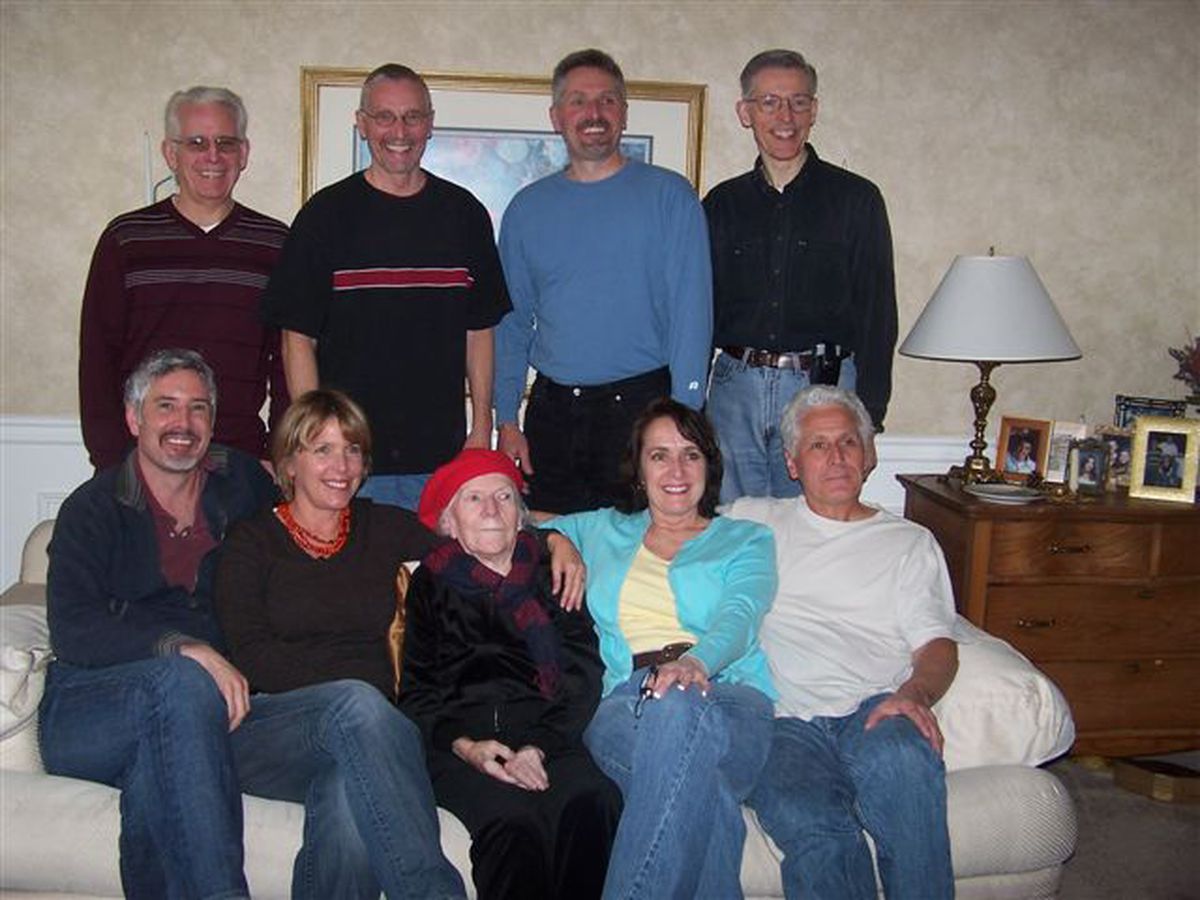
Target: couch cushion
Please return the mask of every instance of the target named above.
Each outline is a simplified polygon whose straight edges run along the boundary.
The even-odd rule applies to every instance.
[[[1037,765],[1067,752],[1074,740],[1074,727],[1067,702],[1055,684],[1012,647],[959,617],[955,637],[959,644],[959,671],[949,690],[934,708],[945,739],[945,763],[948,771],[991,765]]]
[[[0,606],[0,768],[32,772],[41,771],[36,734],[37,711],[44,687],[45,667],[50,656],[49,640],[44,606],[19,604]]]

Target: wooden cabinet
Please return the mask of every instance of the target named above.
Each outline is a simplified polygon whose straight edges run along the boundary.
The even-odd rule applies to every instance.
[[[1123,493],[1061,501],[1049,499],[1019,507],[985,502],[962,492],[957,481],[934,475],[897,476],[906,491],[905,516],[933,531],[947,558],[959,611],[974,623],[1015,645],[1057,683],[1070,702],[1078,733],[1074,752],[1110,755],[1136,755],[1200,747],[1200,506],[1132,499]]]

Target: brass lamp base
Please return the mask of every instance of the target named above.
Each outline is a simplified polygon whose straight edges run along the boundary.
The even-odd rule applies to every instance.
[[[996,397],[996,393],[989,380],[991,372],[1000,363],[987,361],[975,361],[980,373],[980,381],[972,388],[970,395],[975,414],[974,424],[975,434],[969,445],[973,452],[966,457],[962,466],[952,466],[948,473],[949,477],[961,480],[963,484],[989,483],[1003,480],[1001,475],[992,466],[991,462],[984,454],[987,444],[984,434],[987,426],[987,417]]]

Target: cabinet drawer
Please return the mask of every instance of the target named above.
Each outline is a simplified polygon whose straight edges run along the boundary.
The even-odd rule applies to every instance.
[[[992,535],[990,573],[996,576],[1044,576],[1077,575],[1104,577],[1144,577],[1150,575],[1150,553],[1153,541],[1153,525],[1113,522],[1079,522],[1063,520],[997,521]]]
[[[1040,663],[1046,660],[1127,659],[1159,655],[1191,656],[1200,654],[1200,582],[1150,588],[1127,585],[998,585],[989,591],[984,629],[1014,645],[1023,653]]]
[[[1164,522],[1161,527],[1161,547],[1158,574],[1170,576],[1200,576],[1200,523],[1184,522]],[[1196,593],[1200,596],[1200,585]]]
[[[1174,660],[1147,658],[1139,660],[1103,662],[1047,662],[1038,665],[1060,688],[1068,699],[1077,730],[1081,735],[1085,732],[1139,729],[1150,731],[1200,730],[1200,658]]]

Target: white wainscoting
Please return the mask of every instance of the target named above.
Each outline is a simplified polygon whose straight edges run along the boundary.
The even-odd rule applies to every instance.
[[[27,533],[41,520],[54,517],[63,500],[77,486],[92,475],[77,420],[65,418],[0,416],[0,590],[17,581],[21,551]],[[966,438],[882,435],[877,442],[879,465],[864,488],[864,498],[900,515],[903,509],[903,491],[894,476],[900,473],[944,472],[951,464],[961,462],[968,452]]]

